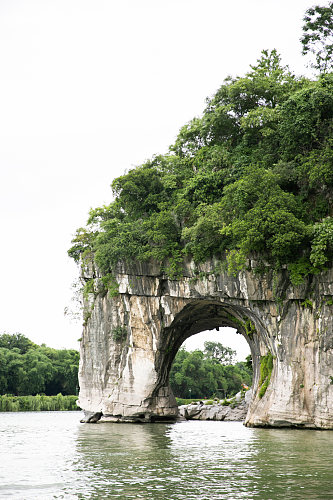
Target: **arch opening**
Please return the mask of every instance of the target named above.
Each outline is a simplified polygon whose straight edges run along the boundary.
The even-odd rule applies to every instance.
[[[235,362],[246,361],[247,356],[251,355],[250,347],[244,336],[237,333],[237,330],[231,327],[219,327],[213,330],[205,330],[186,339],[183,343],[180,348],[190,352],[198,349],[204,351],[204,342],[211,342],[220,343],[224,346],[236,352],[234,359]]]
[[[171,367],[169,378],[170,387],[179,404],[187,404],[194,400],[207,401],[209,405],[214,401],[226,405],[232,402],[236,396],[242,400],[246,391],[252,387],[252,365],[250,348],[245,338],[230,327],[222,327],[214,330],[201,332],[190,337],[183,343],[176,355]]]
[[[252,384],[253,392],[255,394],[258,384],[260,369],[260,347],[263,342],[263,330],[259,319],[252,312],[244,307],[213,300],[200,299],[192,301],[186,305],[175,317],[173,321],[169,327],[164,328],[161,337],[161,347],[159,350],[160,355],[157,361],[159,378],[157,388],[168,385],[171,368],[177,353],[186,340],[201,332],[216,330],[220,330],[226,327],[231,327],[235,333],[241,335],[247,342],[252,359],[253,367],[253,375]],[[223,334],[218,340],[223,344]]]

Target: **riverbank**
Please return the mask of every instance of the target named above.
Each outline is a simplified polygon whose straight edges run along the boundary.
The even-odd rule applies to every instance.
[[[245,419],[250,394],[244,397],[244,393],[240,393],[233,398],[219,401],[215,400],[180,400],[176,402],[186,401],[187,404],[180,404],[179,409],[180,417],[189,420],[218,420],[241,421]],[[0,395],[0,412],[40,411],[81,411],[77,404],[78,396],[74,395],[65,395],[59,394],[51,396],[44,395],[26,396]]]
[[[0,396],[0,412],[9,412],[32,411],[73,411],[80,410],[76,403],[79,397],[75,395],[65,395],[59,394],[52,396],[41,395],[31,396],[22,396],[4,395]]]
[[[251,391],[247,391],[246,393],[239,393],[233,398],[229,400],[202,401],[192,402],[189,404],[179,406],[179,410],[180,418],[188,420],[238,421],[244,421],[246,416],[251,396]]]

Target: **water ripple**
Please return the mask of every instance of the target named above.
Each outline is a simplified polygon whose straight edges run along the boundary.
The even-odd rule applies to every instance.
[[[234,500],[307,499],[311,500],[333,498],[333,476],[331,458],[333,434],[328,431],[261,429],[249,429],[237,422],[184,422],[172,425],[166,424],[143,425],[102,423],[95,425],[79,425],[80,414],[76,412],[38,412],[34,413],[3,413],[0,424],[0,498],[25,500],[38,499],[86,499],[203,500]]]

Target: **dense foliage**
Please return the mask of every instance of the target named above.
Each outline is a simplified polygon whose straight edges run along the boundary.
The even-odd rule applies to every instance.
[[[239,362],[232,364],[232,357],[229,353],[236,353],[218,343],[210,342],[206,342],[204,352],[197,350],[189,352],[184,349],[180,349],[176,356],[170,372],[170,385],[176,397],[183,398],[203,398],[218,397],[223,398],[233,396],[242,389],[242,384],[250,386],[252,382],[252,366],[251,362]],[[226,356],[220,356],[221,352],[226,352]]]
[[[306,275],[320,271],[333,257],[333,137],[332,133],[333,103],[333,74],[326,72],[313,81],[295,75],[283,65],[277,51],[263,51],[261,57],[245,76],[226,79],[213,97],[209,98],[202,116],[195,118],[181,129],[168,154],[157,156],[113,181],[112,189],[115,200],[109,205],[91,210],[87,226],[78,230],[69,253],[75,259],[92,257],[103,274],[106,287],[113,287],[112,274],[118,261],[157,259],[171,278],[181,275],[183,258],[188,257],[199,263],[212,256],[227,262],[230,273],[235,273],[246,266],[247,258],[254,256],[260,269],[268,265],[278,270],[283,264],[288,267],[292,282],[297,285]]]
[[[58,394],[53,396],[42,395],[28,396],[22,396],[0,395],[0,412],[37,411],[75,411],[80,409],[77,405],[78,396],[72,395],[66,395]]]
[[[78,375],[79,353],[75,350],[58,350],[50,348],[44,345],[38,346],[32,342],[22,334],[2,334],[0,337],[0,394],[11,394],[16,396],[31,395],[35,395],[41,393],[48,395],[56,395],[60,393],[67,395],[73,395],[77,393],[78,387]]]

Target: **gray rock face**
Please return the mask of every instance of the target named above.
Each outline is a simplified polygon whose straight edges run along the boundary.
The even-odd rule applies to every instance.
[[[92,413],[94,412],[85,411],[84,417],[79,421],[82,423],[96,423],[100,420],[102,416],[102,412]]]
[[[187,420],[193,420],[234,421],[244,421],[246,417],[248,409],[248,405],[244,399],[240,403],[235,406],[225,406],[218,404],[206,405],[201,403],[179,406],[179,415]]]
[[[303,285],[296,287],[290,286],[284,270],[276,277],[271,271],[260,277],[249,271],[240,272],[237,277],[232,277],[222,270],[216,271],[217,262],[211,261],[200,267],[201,279],[197,278],[193,263],[188,261],[184,278],[177,280],[167,279],[156,264],[134,264],[130,266],[119,266],[115,278],[119,285],[119,295],[113,297],[90,294],[85,306],[86,323],[81,342],[81,356],[79,376],[80,386],[79,405],[87,412],[103,414],[102,419],[116,421],[151,421],[177,418],[178,409],[168,383],[168,376],[175,354],[185,339],[201,331],[227,326],[233,327],[246,338],[251,350],[254,367],[253,396],[250,402],[245,422],[249,426],[292,426],[333,429],[333,334],[332,329],[333,313],[333,269],[314,277]],[[266,392],[260,379],[260,365],[269,352],[273,357],[273,368]],[[85,269],[85,279],[93,278],[98,281],[98,274],[92,269]],[[120,330],[125,333],[121,339],[114,333]]]

